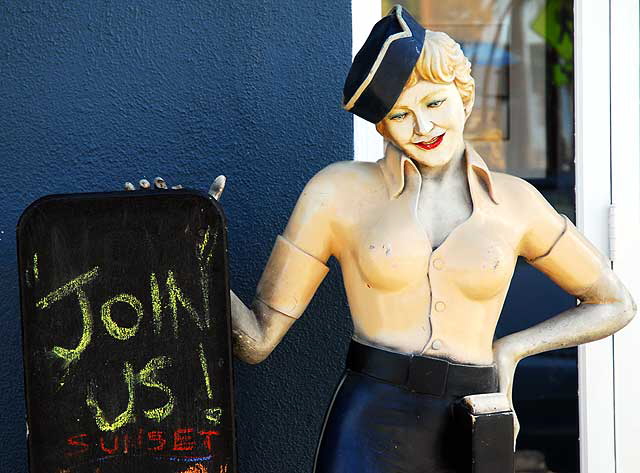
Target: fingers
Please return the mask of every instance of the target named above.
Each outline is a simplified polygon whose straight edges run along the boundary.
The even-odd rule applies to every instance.
[[[145,179],[141,179],[139,182],[139,188],[142,189],[149,189],[150,185],[149,181]],[[124,183],[124,190],[127,191],[132,191],[136,190],[134,184],[128,181]]]
[[[163,178],[158,176],[153,181],[153,188],[156,189],[169,189],[169,188],[166,182]],[[151,183],[146,179],[141,179],[139,182],[139,189],[151,189]],[[133,191],[137,189],[134,184],[128,181],[124,183],[124,191]],[[173,190],[178,190],[183,189],[183,185],[174,185],[170,187]],[[224,182],[222,182],[221,187],[224,188]],[[220,189],[218,196],[222,191]],[[224,179],[224,176],[218,176],[221,177]]]
[[[166,183],[163,178],[159,177],[156,177],[154,180],[154,188],[159,189],[168,189],[168,187]]]
[[[226,177],[223,175],[218,175],[214,180],[209,189],[209,193],[214,199],[219,200],[224,190],[226,183]]]

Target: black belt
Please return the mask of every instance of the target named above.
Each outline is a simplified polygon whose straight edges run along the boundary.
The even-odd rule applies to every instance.
[[[479,366],[453,363],[445,359],[392,352],[359,343],[352,340],[349,349],[347,360],[347,369],[365,374],[384,381],[405,387],[412,391],[440,397],[447,396],[459,397],[474,394],[497,392],[498,384],[495,366]]]

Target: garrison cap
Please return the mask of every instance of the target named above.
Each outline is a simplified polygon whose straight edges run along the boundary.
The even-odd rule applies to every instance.
[[[379,122],[390,111],[400,95],[421,53],[425,36],[425,30],[402,6],[396,5],[387,15],[375,24],[369,36],[355,57],[346,79],[343,92],[343,105],[345,109],[373,123]]]

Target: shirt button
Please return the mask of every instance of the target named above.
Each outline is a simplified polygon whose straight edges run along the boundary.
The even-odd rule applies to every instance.
[[[444,262],[442,259],[438,258],[436,258],[433,262],[433,267],[438,270],[440,270],[444,268]]]
[[[435,307],[436,311],[441,312],[445,310],[446,306],[445,302],[439,301],[437,303],[436,301]]]
[[[435,340],[432,344],[432,348],[435,350],[437,350],[441,349],[442,345],[441,341],[439,340]]]

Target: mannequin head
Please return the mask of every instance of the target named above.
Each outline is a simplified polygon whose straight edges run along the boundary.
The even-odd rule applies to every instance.
[[[471,66],[458,44],[444,33],[426,30],[424,44],[421,54],[399,97],[388,114],[376,124],[376,129],[387,139],[403,150],[406,155],[425,165],[438,166],[446,164],[456,152],[464,147],[463,138],[464,125],[473,107],[475,95],[475,84],[471,74]]]

